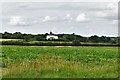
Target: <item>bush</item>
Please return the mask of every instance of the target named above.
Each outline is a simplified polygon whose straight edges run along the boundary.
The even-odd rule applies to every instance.
[[[71,43],[76,46],[80,45],[80,41],[79,40],[75,40]]]
[[[23,45],[23,41],[2,41],[2,45]]]
[[[29,46],[120,46],[117,44],[81,44],[80,41],[76,40],[75,39],[72,43],[68,42],[61,42],[63,43],[55,41],[53,43],[52,41],[48,42],[49,41],[43,42],[32,42],[18,41],[2,41],[2,45],[16,45]]]

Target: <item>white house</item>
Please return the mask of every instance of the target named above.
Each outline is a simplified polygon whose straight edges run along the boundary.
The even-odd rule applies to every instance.
[[[52,35],[47,35],[46,39],[49,40],[47,39],[53,40],[54,39],[58,39],[58,36]]]

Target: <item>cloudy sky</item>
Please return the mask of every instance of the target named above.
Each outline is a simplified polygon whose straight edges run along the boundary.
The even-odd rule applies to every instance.
[[[8,2],[6,3],[2,3],[2,28],[0,31],[1,32],[6,32],[4,31],[15,33],[13,32],[31,33],[33,34],[48,33],[51,31],[54,33],[68,33],[72,34],[73,33],[78,34],[84,36],[99,35],[99,36],[103,35],[108,36],[117,36],[118,34],[118,3],[116,2],[100,2],[102,3],[96,2],[16,2],[10,3],[12,2]]]

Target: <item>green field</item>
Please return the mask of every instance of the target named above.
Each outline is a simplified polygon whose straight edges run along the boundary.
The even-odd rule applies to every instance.
[[[56,47],[48,47],[24,46],[2,46],[2,53],[0,56],[2,57],[2,61],[3,61],[1,66],[3,67],[2,70],[2,77],[5,78],[117,78],[118,76],[118,48],[116,47]]]

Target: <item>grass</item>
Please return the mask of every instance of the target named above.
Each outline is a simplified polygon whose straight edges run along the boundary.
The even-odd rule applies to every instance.
[[[32,46],[34,47],[22,46],[2,46],[2,60],[4,65],[5,65],[3,69],[2,70],[3,74],[3,78],[117,78],[118,76],[118,48],[116,47],[38,47]]]
[[[0,39],[0,41],[16,41],[21,40],[23,39]]]

